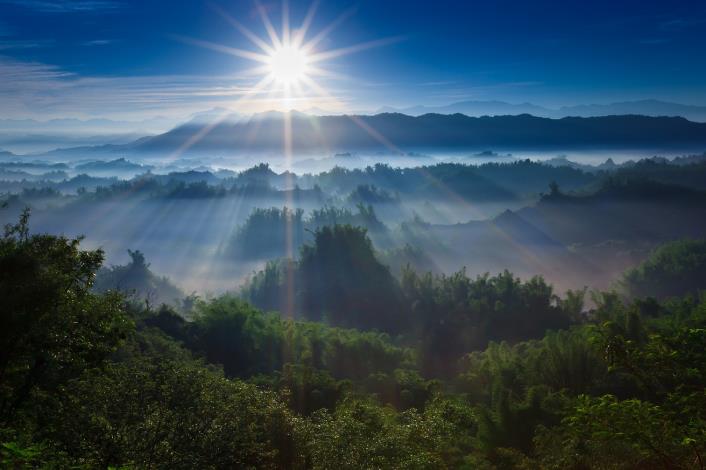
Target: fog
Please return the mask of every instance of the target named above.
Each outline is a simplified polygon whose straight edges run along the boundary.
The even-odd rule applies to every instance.
[[[237,158],[196,156],[157,159],[126,155],[117,159],[86,159],[79,156],[5,157],[0,161],[0,190],[5,207],[0,212],[2,223],[14,222],[23,208],[30,206],[32,231],[85,237],[85,246],[104,249],[108,266],[128,263],[128,250],[140,250],[155,273],[167,276],[186,293],[210,294],[236,289],[269,260],[297,257],[301,245],[311,242],[314,231],[324,225],[345,224],[365,226],[379,257],[397,274],[408,263],[418,270],[449,274],[465,267],[470,275],[502,272],[505,268],[524,278],[541,274],[560,291],[570,288],[610,288],[623,270],[643,260],[654,246],[666,240],[697,235],[703,226],[705,183],[698,183],[705,161],[703,154],[675,160],[672,153],[649,159],[651,152],[511,152],[486,150],[460,152],[354,153],[296,156],[289,160],[265,154],[242,155]],[[649,186],[650,197],[638,198],[641,178],[655,165],[665,166],[664,178],[681,182],[680,190]],[[622,182],[616,187],[606,183],[617,178]]]

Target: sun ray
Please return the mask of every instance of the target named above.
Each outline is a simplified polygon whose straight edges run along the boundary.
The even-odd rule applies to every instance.
[[[250,30],[237,20],[230,15],[218,5],[212,2],[209,2],[209,6],[219,14],[228,22],[237,29],[255,45],[259,47],[265,54],[271,55],[274,51],[273,47]]]
[[[298,48],[302,47],[303,41],[310,27],[314,17],[319,4],[319,0],[313,0],[300,27],[297,31],[292,41],[292,45]]]
[[[257,76],[261,77],[269,74],[270,70],[270,64],[261,65],[244,70],[238,73],[244,77]]]
[[[370,41],[351,46],[322,52],[309,55],[309,59],[311,63],[314,63],[339,57],[362,51],[368,49],[379,47],[396,43],[404,40],[405,36],[393,36],[395,37],[384,38]]]
[[[282,42],[284,47],[290,47],[290,34],[289,11],[289,5],[288,0],[282,0]]]
[[[174,38],[180,41],[230,55],[247,59],[264,63],[268,63],[269,59],[268,55],[231,47],[220,44],[202,40],[179,36],[174,36]]]
[[[240,76],[255,76],[262,75],[265,82],[256,88],[270,86],[272,91],[281,94],[280,106],[275,109],[289,110],[307,101],[299,84],[309,82],[310,75],[327,78],[348,80],[349,77],[332,72],[320,65],[325,61],[372,48],[386,45],[401,41],[404,37],[394,37],[379,39],[337,49],[319,51],[315,48],[339,25],[356,11],[356,7],[346,11],[308,40],[306,36],[310,29],[320,1],[314,0],[309,6],[300,28],[291,31],[289,0],[282,0],[282,14],[280,35],[276,30],[271,21],[267,10],[259,0],[254,0],[256,8],[269,38],[269,42],[257,35],[217,5],[211,3],[211,7],[264,53],[255,52],[197,39],[181,37],[175,37],[180,41],[260,63],[262,65],[242,71]],[[208,126],[184,144],[187,149],[209,132],[213,126]],[[256,103],[240,98],[237,103]],[[370,128],[369,133],[374,134],[374,130]],[[375,139],[383,139],[378,134]],[[343,102],[340,109],[344,109]],[[180,149],[177,153],[184,151]]]
[[[331,71],[311,64],[307,64],[307,76],[315,76],[345,80],[349,78],[347,75],[342,74]]]
[[[282,44],[278,36],[274,27],[271,22],[263,5],[258,0],[254,0],[258,11],[264,26],[271,41],[275,48],[281,48]]]
[[[302,48],[307,51],[312,51],[316,46],[319,43],[329,35],[332,31],[356,12],[357,8],[354,7],[347,10],[326,27],[316,34],[313,38],[303,44]]]
[[[201,128],[197,133],[192,136],[170,155],[167,160],[173,160],[177,158],[207,135],[226,118],[230,112],[229,110],[225,110],[218,115],[210,124]],[[243,101],[245,98],[262,90],[272,81],[272,77],[268,75],[264,77],[257,83],[243,96],[236,101],[236,103]]]
[[[376,140],[390,150],[396,153],[404,153],[399,148],[383,135],[357,116],[353,115],[346,115],[349,119],[365,131]],[[336,99],[326,92],[326,90],[310,77],[305,77],[304,81],[309,87],[322,96],[336,100]]]

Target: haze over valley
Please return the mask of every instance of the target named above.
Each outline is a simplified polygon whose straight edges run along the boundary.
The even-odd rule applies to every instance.
[[[706,71],[706,6],[698,2],[419,1],[217,0],[172,3],[147,0],[0,0],[0,357],[0,467],[18,469],[272,469],[703,470],[706,453]]]

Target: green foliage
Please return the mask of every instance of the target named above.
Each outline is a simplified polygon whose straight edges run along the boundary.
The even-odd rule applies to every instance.
[[[627,271],[624,275],[621,284],[627,294],[632,297],[653,297],[661,299],[689,294],[696,295],[705,287],[703,281],[706,277],[706,240],[683,240],[665,244],[656,249],[642,264]]]
[[[197,363],[137,359],[110,365],[101,371],[91,371],[67,385],[57,411],[51,437],[81,464],[93,468],[122,465],[137,468],[284,468],[291,460],[292,419],[286,407],[274,394],[237,381],[228,380]]]
[[[131,260],[126,266],[113,266],[109,268],[102,268],[98,270],[92,290],[99,293],[111,290],[118,291],[138,302],[144,302],[148,307],[163,304],[178,305],[185,296],[183,292],[166,278],[157,276],[149,269],[149,265],[145,260],[144,254],[138,250],[134,251],[128,250]]]
[[[500,391],[494,401],[492,408],[484,407],[479,407],[479,427],[477,435],[476,446],[489,461],[497,463],[502,462],[502,455],[497,452],[501,449],[516,449],[523,453],[528,454],[532,451],[534,431],[538,425],[556,422],[558,414],[543,402],[548,399],[546,391],[540,386],[529,389],[525,400],[514,400],[511,393],[506,389]]]
[[[213,363],[223,364],[225,373],[230,377],[251,375],[274,370],[281,366],[280,357],[282,346],[281,322],[276,315],[263,315],[241,300],[230,296],[224,296],[207,303],[202,303],[197,307],[195,324],[196,328],[194,342],[196,349],[204,352],[207,360]]]
[[[619,386],[615,391],[634,395],[622,400],[613,395],[596,397],[580,396],[559,427],[542,430],[537,436],[538,455],[541,462],[549,468],[703,468],[703,457],[706,450],[706,365],[706,329],[690,326],[679,326],[660,333],[642,333],[638,335],[627,325],[609,321],[601,327],[601,346],[614,374],[629,378],[632,387]],[[704,324],[701,313],[704,303],[693,307],[692,322]],[[635,315],[635,307],[627,309],[627,317]]]
[[[294,315],[316,321],[326,320],[329,324],[342,327],[366,329],[378,329],[390,332],[398,332],[404,323],[399,286],[387,267],[377,259],[370,240],[365,229],[348,225],[334,225],[315,230],[313,243],[302,246],[299,261],[291,262],[270,263],[250,280],[249,285],[242,289],[241,295],[262,308],[273,308],[287,315]]]
[[[422,365],[422,370],[428,374],[456,373],[455,362],[465,353],[485,347],[491,340],[505,340],[514,342],[543,335],[546,330],[564,328],[569,325],[571,312],[566,311],[557,303],[551,287],[539,276],[523,282],[507,271],[494,277],[486,275],[470,279],[463,270],[449,276],[445,275],[435,276],[428,274],[421,276],[410,270],[405,270],[402,276],[401,285],[404,296],[411,309],[415,325],[420,325]]]
[[[399,201],[387,191],[379,188],[374,185],[365,184],[357,186],[347,197],[348,201],[354,204],[369,204],[398,203]]]
[[[355,400],[342,403],[333,414],[322,410],[314,414],[310,420],[300,422],[299,436],[303,463],[308,468],[322,469],[337,468],[351,469],[362,468],[394,468],[399,469],[456,468],[461,462],[461,456],[471,449],[467,437],[474,427],[474,421],[467,408],[448,402],[436,402],[423,413],[411,410],[397,415],[391,408],[383,408],[368,402]]]
[[[38,464],[40,460],[41,450],[36,446],[23,447],[16,442],[5,442],[0,445],[0,463],[5,468],[14,468],[18,469],[27,468],[33,468],[34,465]]]
[[[469,354],[462,360],[462,372],[458,375],[457,387],[478,402],[490,404],[497,390],[508,390],[516,396],[521,397],[528,393],[530,388],[540,386],[548,388],[552,392],[563,392],[573,394],[588,393],[603,389],[606,385],[608,369],[599,346],[592,340],[593,336],[588,328],[583,327],[566,331],[550,332],[540,341],[521,342],[512,346],[507,343],[491,343],[485,351],[477,351]]]
[[[274,207],[268,209],[256,208],[252,211],[243,225],[239,227],[228,245],[229,253],[237,260],[250,260],[286,257],[291,258],[303,245],[308,233],[312,233],[326,226],[349,225],[365,228],[374,234],[384,236],[387,227],[378,219],[372,206],[358,203],[356,212],[346,208],[339,208],[327,205],[313,210],[306,218],[302,209],[293,210],[286,207],[281,209]]]
[[[296,364],[285,364],[281,372],[275,376],[273,387],[282,392],[288,400],[289,408],[303,415],[309,415],[314,412],[321,409],[333,410],[346,392],[346,384],[335,380],[328,371],[316,369],[308,365]]]
[[[266,311],[273,311],[278,310],[286,314],[290,314],[293,306],[288,308],[285,299],[292,295],[288,287],[293,281],[296,271],[296,266],[295,262],[291,260],[282,259],[277,261],[268,261],[263,269],[253,274],[248,281],[240,290],[240,296],[249,302]]]
[[[635,399],[621,401],[610,395],[599,397],[580,396],[572,413],[555,429],[543,429],[538,433],[537,440],[539,459],[543,467],[561,469],[604,468],[626,469],[703,468],[702,457],[706,451],[706,435],[703,421],[686,426],[681,425],[673,416],[661,406]]]
[[[371,394],[383,403],[392,404],[396,409],[405,410],[412,408],[423,410],[431,399],[439,394],[441,386],[437,380],[425,380],[417,371],[408,369],[397,369],[392,374],[380,373],[372,374],[365,380],[363,389],[366,393]]]
[[[368,203],[362,201],[354,203],[358,212],[354,212],[348,209],[342,209],[331,206],[324,206],[323,208],[313,210],[305,222],[309,230],[316,230],[326,226],[343,225],[350,225],[365,228],[371,232],[378,233],[385,231],[385,226],[378,218],[373,207]]]
[[[233,256],[238,259],[257,259],[277,257],[287,254],[291,255],[302,243],[304,239],[304,224],[303,219],[304,211],[300,209],[292,210],[286,207],[282,209],[273,207],[268,209],[256,208],[249,216],[243,226],[238,229],[231,243],[230,248]]]
[[[33,396],[40,391],[51,392],[58,386],[87,368],[97,366],[115,349],[131,330],[132,323],[123,312],[121,298],[114,294],[99,296],[90,292],[94,276],[103,259],[102,251],[83,251],[79,249],[79,241],[47,235],[30,235],[28,225],[29,212],[25,212],[18,225],[6,227],[4,236],[0,241],[0,386],[0,423],[10,423],[18,412],[26,406]]]
[[[413,363],[413,355],[410,350],[393,345],[389,337],[382,333],[333,328],[320,324],[282,319],[279,315],[262,313],[236,297],[226,295],[207,302],[198,302],[193,325],[183,324],[176,331],[191,348],[204,354],[208,361],[224,365],[225,375],[244,377],[281,370],[286,363],[300,364],[319,369],[325,369],[335,377],[342,378],[362,379],[375,372],[390,372],[399,367]],[[169,323],[167,329],[175,328]]]
[[[388,268],[380,263],[375,256],[370,240],[366,236],[366,229],[336,225],[332,227],[324,227],[316,231],[314,244],[302,247],[298,273],[302,286],[298,295],[301,299],[301,309],[312,319],[326,318],[333,325],[366,329],[377,328],[387,331],[398,331],[404,319],[399,302],[399,289]]]
[[[192,316],[184,318],[173,307],[129,304],[115,292],[96,294],[91,284],[103,258],[101,251],[81,251],[79,241],[47,235],[29,235],[27,212],[17,225],[8,226],[0,247],[0,465],[9,468],[553,468],[585,469],[702,468],[706,441],[706,298],[638,299],[626,305],[616,292],[593,293],[593,310],[584,312],[585,290],[570,292],[561,300],[540,277],[523,282],[508,272],[469,279],[464,270],[449,276],[420,275],[407,268],[398,282],[377,259],[364,229],[337,225],[316,230],[314,243],[302,248],[301,260],[269,265],[244,292],[260,303],[275,291],[299,314],[328,323],[296,320],[276,313],[265,313],[232,294],[205,300],[191,298]],[[131,252],[133,270],[150,272],[139,252]],[[681,259],[684,251],[667,252],[666,259]],[[370,329],[395,330],[396,337]]]

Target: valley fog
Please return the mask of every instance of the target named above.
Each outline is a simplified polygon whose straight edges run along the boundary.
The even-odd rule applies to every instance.
[[[86,246],[104,249],[108,266],[129,264],[128,250],[142,252],[152,271],[176,284],[185,293],[208,295],[239,289],[269,261],[297,257],[301,246],[312,242],[314,230],[331,224],[349,224],[365,228],[381,261],[398,277],[407,264],[417,271],[449,274],[465,268],[470,276],[499,273],[506,269],[523,278],[541,274],[560,292],[570,289],[611,287],[625,269],[642,261],[654,246],[668,240],[697,234],[702,228],[704,179],[698,180],[705,165],[703,155],[630,151],[515,152],[471,150],[462,152],[342,153],[331,155],[297,155],[289,161],[266,154],[233,158],[190,155],[179,158],[129,158],[108,159],[11,157],[0,162],[5,207],[0,213],[3,224],[13,222],[24,207],[31,207],[32,231],[84,237]],[[685,184],[679,192],[658,187],[655,197],[634,198],[641,185],[656,184]],[[638,178],[653,177],[659,171],[657,181],[638,183]],[[664,216],[679,223],[665,228]]]

